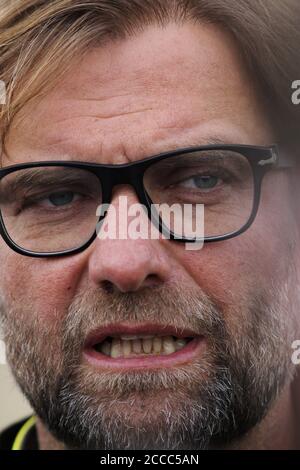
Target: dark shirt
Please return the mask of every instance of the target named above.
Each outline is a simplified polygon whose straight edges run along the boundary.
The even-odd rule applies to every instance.
[[[23,425],[27,422],[30,417],[28,417],[10,426],[4,430],[0,434],[0,450],[11,450],[17,436]],[[21,446],[20,450],[38,450],[38,441],[37,437],[36,426],[32,426],[26,433]]]

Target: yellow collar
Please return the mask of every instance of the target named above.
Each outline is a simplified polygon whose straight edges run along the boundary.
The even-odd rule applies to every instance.
[[[29,432],[36,423],[36,418],[37,417],[33,416],[26,421],[18,432],[14,441],[12,448],[12,450],[23,450],[24,443],[27,436]]]

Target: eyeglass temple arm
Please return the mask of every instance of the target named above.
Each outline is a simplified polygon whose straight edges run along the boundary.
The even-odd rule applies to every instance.
[[[291,168],[295,167],[295,161],[290,154],[288,154],[285,152],[280,150],[278,145],[275,145],[271,147],[271,157],[268,159],[259,161],[259,165],[261,166],[268,165],[272,165],[279,169]]]
[[[281,149],[279,145],[277,145],[274,147],[279,159],[278,162],[278,168],[294,168],[296,164],[295,158],[291,153],[286,151],[281,147]]]

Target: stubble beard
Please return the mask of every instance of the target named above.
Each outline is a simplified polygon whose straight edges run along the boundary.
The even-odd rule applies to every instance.
[[[294,327],[287,328],[286,315],[290,314],[286,300],[289,281],[284,284],[270,286],[267,290],[257,290],[250,296],[246,305],[232,307],[225,312],[201,290],[184,289],[177,286],[148,289],[134,293],[118,293],[106,294],[88,290],[75,297],[66,315],[54,315],[52,323],[46,325],[32,306],[3,306],[1,314],[7,350],[7,358],[17,382],[33,408],[51,434],[69,449],[163,449],[167,450],[220,448],[238,438],[262,420],[287,381],[292,380],[293,372],[290,349]],[[191,328],[197,333],[205,336],[206,348],[202,355],[191,363],[169,368],[125,372],[99,371],[82,360],[82,349],[87,333],[100,325],[121,321],[137,323],[149,322],[174,325],[179,328]],[[230,324],[224,320],[235,315],[240,321]]]

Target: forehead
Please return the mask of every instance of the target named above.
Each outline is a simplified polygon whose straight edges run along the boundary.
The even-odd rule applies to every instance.
[[[106,163],[123,163],[140,159],[153,154],[183,146],[204,144],[216,139],[230,143],[251,143],[264,144],[269,132],[268,125],[237,48],[230,36],[215,25],[170,25],[163,29],[152,26],[133,37],[91,50],[82,57],[73,61],[64,76],[49,93],[25,106],[14,121],[7,142],[7,155],[3,155],[3,165],[30,161],[68,159]]]

